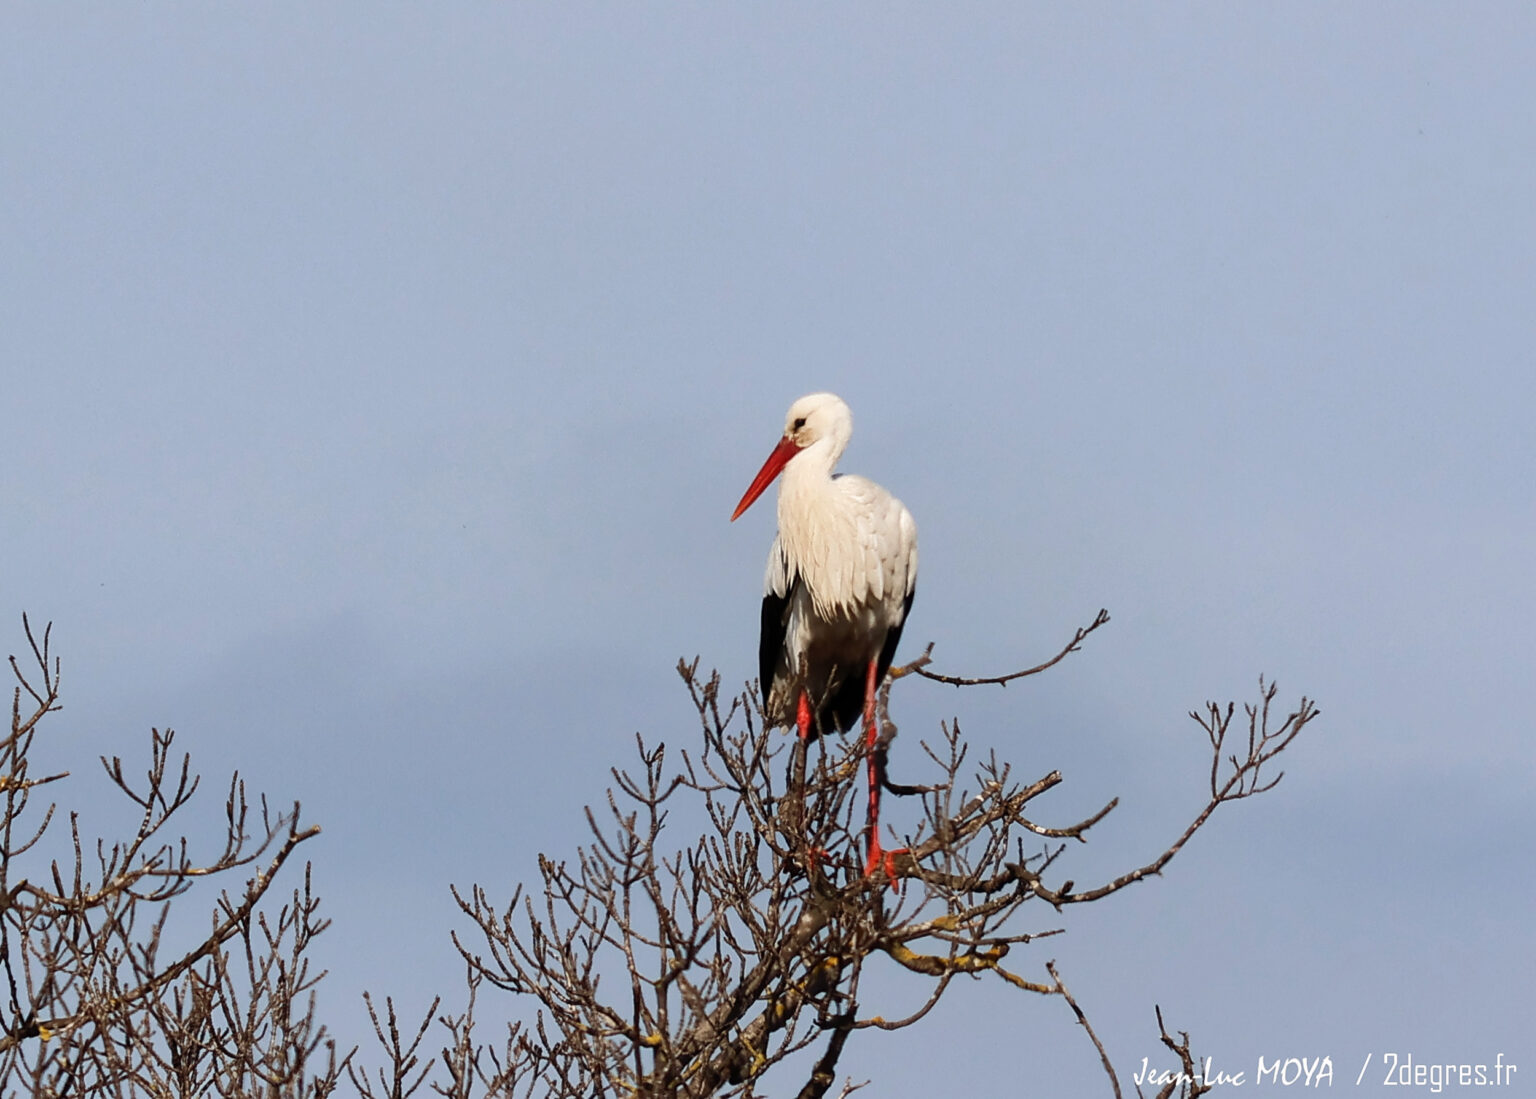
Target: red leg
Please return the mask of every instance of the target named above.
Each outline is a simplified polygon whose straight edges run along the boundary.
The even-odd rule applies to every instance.
[[[876,712],[876,663],[872,660],[867,667],[864,715],[868,777],[868,808],[867,812],[868,852],[865,874],[869,876],[882,866],[883,854],[880,839],[879,812],[880,808],[880,788],[876,753],[879,736],[879,730]]]
[[[869,800],[867,817],[868,827],[868,853],[865,872],[866,877],[870,876],[878,869],[884,872],[892,888],[899,888],[900,881],[895,872],[895,857],[906,849],[887,852],[881,847],[879,819],[881,779],[877,756],[880,733],[876,709],[877,689],[879,685],[876,681],[876,661],[871,661],[867,668],[864,716],[868,765]]]
[[[801,829],[805,829],[804,819],[805,759],[812,723],[812,717],[806,692],[803,688],[798,694],[796,719],[799,737],[791,781],[799,787],[794,796],[800,799]],[[826,855],[823,850],[809,846],[809,840],[802,835],[802,842],[805,846],[804,857],[807,870]]]

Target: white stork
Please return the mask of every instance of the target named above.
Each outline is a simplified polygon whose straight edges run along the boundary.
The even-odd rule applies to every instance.
[[[761,686],[767,718],[774,725],[796,724],[803,739],[829,728],[847,732],[862,713],[869,756],[868,875],[881,867],[883,856],[879,836],[880,775],[875,755],[879,734],[875,697],[892,661],[914,595],[917,566],[916,524],[906,507],[882,487],[862,477],[832,473],[852,434],[852,415],[847,405],[834,394],[818,393],[799,398],[789,409],[784,434],[733,512],[734,522],[783,471],[778,500],[778,531],[767,561],[760,644]]]

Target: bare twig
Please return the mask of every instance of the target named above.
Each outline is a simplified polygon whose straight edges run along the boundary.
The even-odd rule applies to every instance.
[[[1116,1099],[1121,1099],[1122,1094],[1118,1078],[1105,1048],[1090,1024],[1085,1014],[1060,977],[1053,960],[1046,963],[1046,968],[1054,983],[1054,990],[1064,998],[1077,1018],[1078,1023],[1084,1027],[1099,1055],[1105,1071],[1109,1078]]]
[[[931,680],[957,686],[996,685],[1006,686],[1011,681],[1040,673],[1054,666],[1070,654],[1080,651],[1081,642],[1090,634],[1110,621],[1110,614],[1102,608],[1088,626],[1079,628],[1071,641],[1053,657],[1037,665],[1015,672],[993,677],[956,677],[931,672],[925,669],[930,662],[933,643],[929,644],[922,655],[908,664],[892,669],[890,673],[891,678],[898,679],[910,674],[916,674]]]
[[[1162,1043],[1179,1058],[1181,1070],[1166,1081],[1157,1094],[1157,1099],[1170,1099],[1176,1094],[1183,1099],[1195,1099],[1212,1090],[1213,1085],[1205,1083],[1203,1074],[1197,1067],[1191,1051],[1189,1033],[1181,1031],[1177,1041],[1168,1034],[1159,1005],[1154,1007]]]

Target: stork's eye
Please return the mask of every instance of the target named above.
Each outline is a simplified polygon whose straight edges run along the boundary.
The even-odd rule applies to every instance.
[[[794,420],[792,424],[792,431],[797,432],[803,428],[806,422],[805,417],[801,417]]]

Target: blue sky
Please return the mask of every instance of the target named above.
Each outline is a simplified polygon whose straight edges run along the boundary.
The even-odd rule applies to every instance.
[[[1146,862],[1199,807],[1204,763],[1188,710],[1209,698],[1252,698],[1261,671],[1323,707],[1273,795],[1225,810],[1157,882],[1042,926],[1069,926],[1018,966],[1055,959],[1124,1070],[1158,1058],[1153,1002],[1222,1064],[1329,1053],[1341,1082],[1386,1050],[1428,1061],[1536,1060],[1529,1027],[1536,775],[1531,754],[1536,345],[1536,15],[1525,5],[976,5],[496,6],[10,7],[0,21],[0,355],[5,379],[0,614],[18,651],[21,612],[54,621],[68,704],[50,746],[91,792],[95,754],[143,754],[149,725],[171,725],[211,779],[232,770],[325,827],[309,849],[335,930],[321,942],[327,1014],[344,1039],[363,1036],[362,987],[417,1005],[458,991],[449,882],[503,892],[535,875],[535,852],[568,853],[635,733],[685,746],[697,733],[673,664],[696,653],[735,683],[754,674],[758,589],[773,509],[725,521],[801,393],[830,388],[853,406],[856,435],[842,466],[885,483],[917,516],[923,563],[905,654],[933,640],[940,668],[982,674],[1036,662],[1106,605],[1115,620],[1078,658],[1023,688],[968,694],[905,683],[896,700],[905,738],[956,714],[976,745],[1067,780],[1046,806],[1063,821],[1118,794],[1123,803],[1079,856],[1079,880]],[[843,1063],[890,1093],[1016,1095],[1027,1081],[1078,1093],[1103,1087],[1096,1059],[1063,1006],[979,983],[959,988],[918,1041],[871,1035]]]

